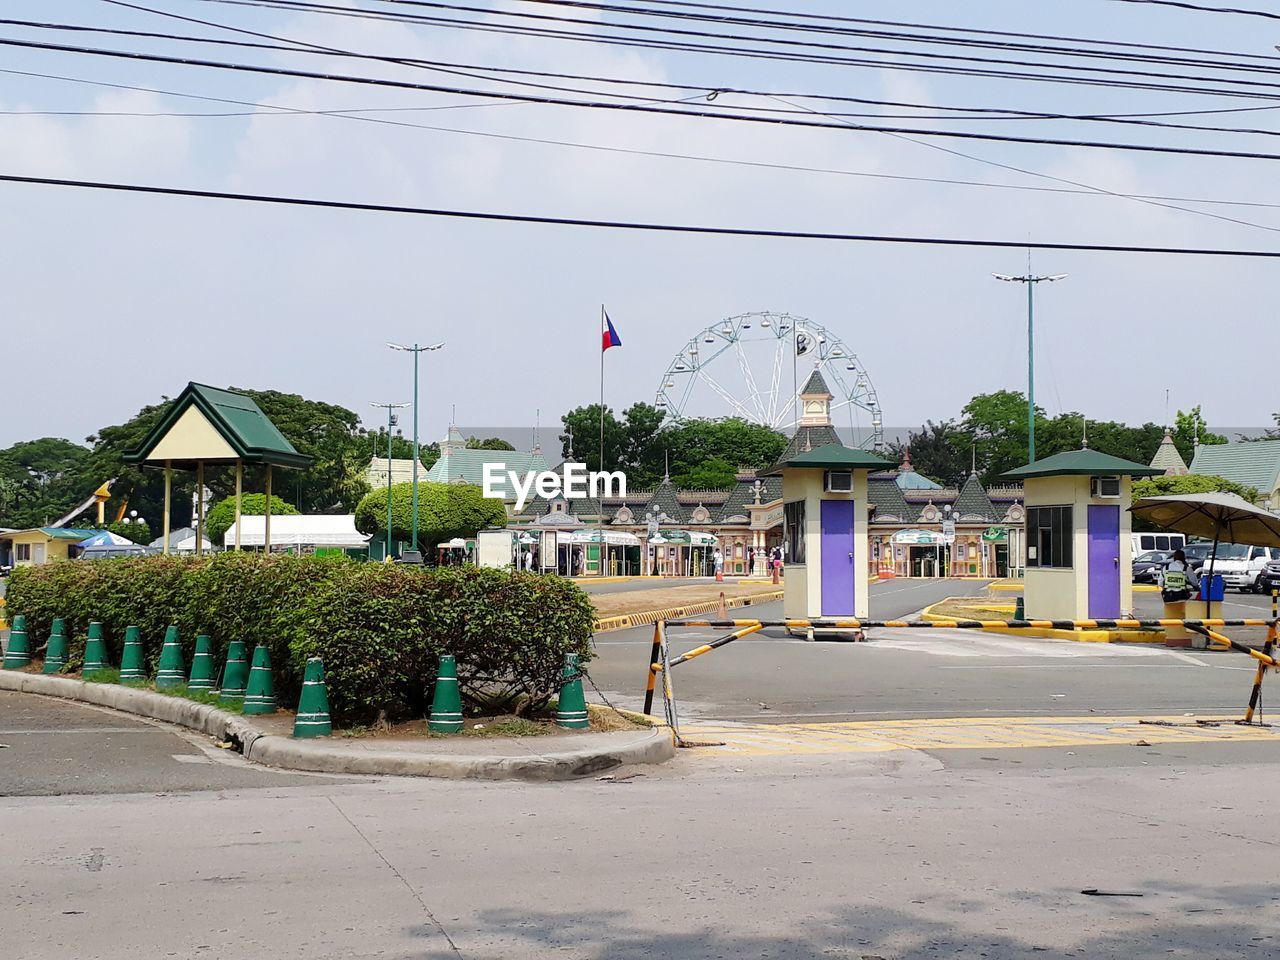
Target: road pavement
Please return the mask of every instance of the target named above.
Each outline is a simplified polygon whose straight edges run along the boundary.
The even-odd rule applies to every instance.
[[[992,717],[1150,714],[1154,715],[1241,716],[1255,672],[1252,663],[1240,654],[1169,650],[1159,645],[1097,644],[1003,636],[968,631],[869,629],[867,643],[806,642],[773,629],[735,642],[674,669],[673,679],[681,714],[692,719],[761,723],[828,722],[936,717]],[[588,666],[590,677],[610,701],[634,709],[641,706],[652,637],[652,627],[605,633],[596,638],[598,658]],[[876,619],[904,618],[947,595],[982,595],[984,582],[895,580],[872,584],[871,614]],[[677,655],[725,634],[704,628],[672,628],[668,634],[672,651]],[[1269,597],[1231,597],[1236,616],[1262,616],[1269,607]],[[765,619],[781,618],[781,603],[751,607],[750,616]],[[1160,603],[1153,593],[1143,603]]]
[[[5,856],[0,859],[0,885],[7,894],[0,950],[16,960],[141,960],[212,957],[222,960],[419,960],[727,958],[922,958],[927,957],[1260,958],[1280,947],[1280,896],[1274,887],[1273,840],[1260,802],[1280,790],[1280,753],[1256,744],[1013,750],[902,750],[878,754],[805,757],[737,757],[690,749],[671,764],[562,785],[288,777],[251,788],[226,784],[221,768],[192,765],[208,782],[179,793],[164,786],[179,737],[160,749],[142,748],[135,733],[127,750],[94,750],[89,742],[68,737],[63,750],[85,780],[116,785],[91,795],[0,797]],[[18,697],[0,704],[6,728],[18,709],[35,725],[92,724],[87,708]],[[0,793],[12,794],[24,774],[0,756]],[[1083,889],[1138,896],[1089,896]]]
[[[777,636],[741,641],[676,670],[681,705],[734,729],[796,734],[795,749],[692,748],[665,766],[616,770],[599,779],[546,784],[319,777],[252,769],[200,738],[79,705],[14,694],[0,695],[0,889],[7,891],[0,955],[21,960],[139,960],[214,957],[224,960],[422,960],[726,958],[885,960],[950,957],[1026,960],[1047,956],[1135,960],[1260,958],[1280,952],[1280,914],[1267,800],[1280,792],[1280,738],[1261,728],[1131,727],[1098,717],[1090,704],[1166,707],[1220,697],[1236,708],[1251,676],[1248,665],[1228,655],[929,632],[878,635],[866,644],[810,643]],[[602,635],[593,672],[632,692],[643,678],[648,636]],[[876,616],[901,617],[944,593],[975,593],[974,584],[877,584]],[[847,731],[835,719],[880,717],[886,742],[838,750],[803,742],[808,733]],[[772,710],[811,722],[758,723],[766,695]]]

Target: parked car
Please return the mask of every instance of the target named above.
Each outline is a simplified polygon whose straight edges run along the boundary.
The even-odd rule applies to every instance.
[[[1274,548],[1235,544],[1219,544],[1212,572],[1223,577],[1224,586],[1236,588],[1242,592],[1261,592],[1265,589],[1262,584],[1262,573],[1271,561],[1280,560],[1280,548]]]
[[[1182,548],[1188,564],[1193,571],[1198,571],[1208,559],[1212,551],[1213,544],[1209,541],[1198,541],[1185,544]]]
[[[1166,532],[1157,532],[1131,533],[1131,547],[1134,557],[1149,551],[1171,551],[1184,547],[1186,538],[1183,534]]]
[[[1172,553],[1165,551],[1148,551],[1134,558],[1132,565],[1132,578],[1134,583],[1156,583],[1165,566],[1172,557]]]
[[[1280,560],[1274,560],[1269,562],[1263,571],[1260,577],[1261,585],[1265,592],[1269,592],[1273,590],[1280,589]]]

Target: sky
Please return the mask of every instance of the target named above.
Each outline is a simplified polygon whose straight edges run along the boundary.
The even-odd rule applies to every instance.
[[[625,345],[607,355],[606,402],[618,408],[653,398],[669,362],[690,338],[726,317],[766,309],[812,318],[855,351],[877,390],[886,425],[903,427],[954,416],[976,392],[1025,388],[1025,291],[991,275],[1026,271],[1026,251],[634,233],[273,206],[0,183],[0,361],[4,374],[0,445],[47,435],[78,440],[196,382],[288,391],[350,407],[377,427],[376,402],[411,398],[411,362],[385,341],[446,343],[423,360],[422,437],[441,437],[449,422],[524,427],[598,399],[600,305],[605,303]],[[875,174],[1057,187],[1051,176],[1113,193],[1280,203],[1272,162],[916,138],[576,109],[1,47],[0,74],[0,173],[523,214],[847,233],[1280,250],[1280,209],[1178,203],[1251,222],[1249,226],[1119,197],[994,189],[850,175]],[[1066,411],[1139,424],[1200,403],[1211,425],[1265,426],[1280,405],[1274,366],[1278,267],[1273,261],[1083,252],[1036,252],[1033,271],[1070,276],[1040,289],[1036,306],[1037,398],[1050,415]],[[659,82],[1074,113],[1127,113],[1266,106],[1264,101],[699,56],[185,0],[138,0],[142,5],[329,48]],[[1275,55],[1280,23],[1103,0],[1056,4],[992,0],[894,3],[775,0],[743,5]],[[488,80],[342,58],[64,32],[0,24],[0,37],[155,52],[494,89]],[[892,121],[888,124],[1280,152],[1275,139],[1060,121]],[[8,0],[4,18],[252,40],[95,0]],[[529,138],[845,172],[806,172],[594,150],[500,138]],[[1278,109],[1188,121],[1280,130]],[[270,109],[396,111],[370,115],[449,131]],[[778,101],[725,94],[707,107],[779,106]],[[530,3],[474,1],[470,6],[529,12]],[[252,116],[124,116],[120,114],[252,112]],[[248,102],[244,107],[170,96],[174,92]],[[333,4],[387,10],[371,0],[332,0]]]

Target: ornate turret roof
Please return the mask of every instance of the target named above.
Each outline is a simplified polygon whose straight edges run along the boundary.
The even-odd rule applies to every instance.
[[[649,502],[645,506],[644,513],[646,517],[656,505],[659,514],[665,513],[669,520],[663,522],[676,523],[682,523],[688,520],[688,511],[679,503],[676,488],[669,477],[665,477],[662,481],[654,490]]]
[[[978,519],[989,521],[999,520],[1001,514],[993,505],[985,489],[975,473],[970,473],[953,504],[953,513],[959,521]]]
[[[1189,474],[1189,470],[1175,444],[1170,431],[1166,428],[1164,437],[1151,462],[1150,467],[1162,469],[1165,475],[1176,476]]]

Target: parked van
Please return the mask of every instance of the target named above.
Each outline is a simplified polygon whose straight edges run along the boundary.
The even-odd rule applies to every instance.
[[[1224,586],[1236,588],[1242,592],[1263,592],[1263,573],[1268,563],[1273,560],[1280,560],[1280,548],[1253,546],[1237,544],[1219,544],[1213,567],[1213,573],[1223,576]]]
[[[1136,557],[1144,553],[1155,550],[1170,552],[1185,546],[1186,537],[1182,534],[1178,533],[1160,532],[1162,533],[1131,533],[1132,556]]]

